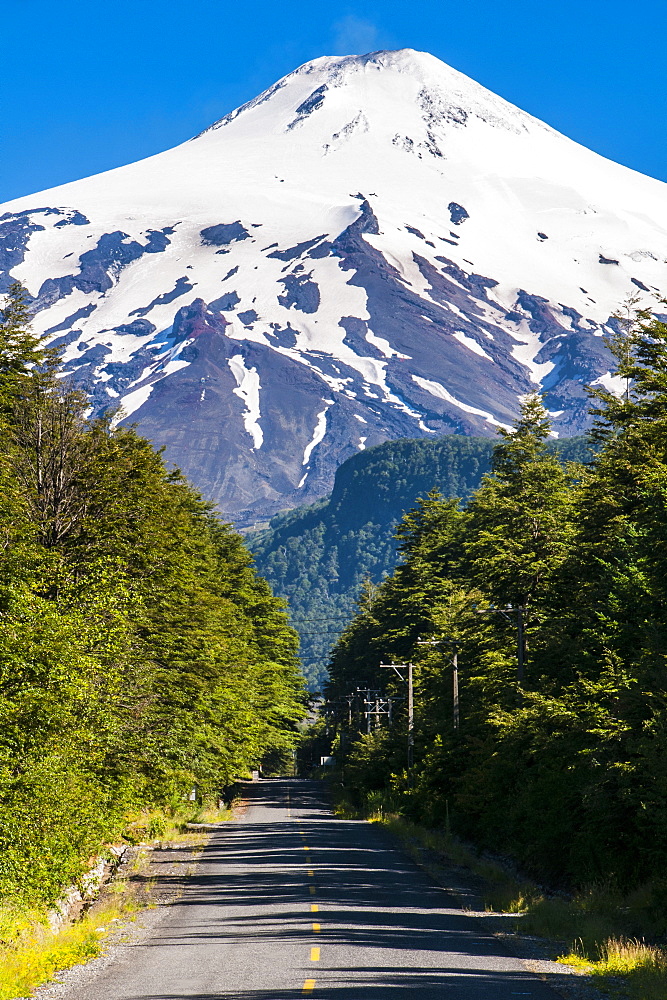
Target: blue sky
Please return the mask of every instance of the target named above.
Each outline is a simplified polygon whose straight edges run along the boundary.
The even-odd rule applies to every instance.
[[[322,55],[407,47],[427,50],[578,141],[637,170],[667,181],[667,89],[664,70],[664,41],[667,31],[667,3],[663,0],[447,0],[414,0],[338,3],[297,0],[179,0],[16,0],[3,8],[2,83],[0,93],[0,202],[141,158],[180,143],[306,60]]]

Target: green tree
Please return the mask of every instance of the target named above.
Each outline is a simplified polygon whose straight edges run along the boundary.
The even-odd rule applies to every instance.
[[[403,560],[344,633],[331,658],[332,694],[340,695],[356,677],[377,687],[389,682],[376,670],[381,649],[415,664],[416,767],[411,789],[402,780],[396,761],[404,719],[399,716],[392,732],[353,742],[349,757],[356,787],[387,795],[407,813],[438,824],[447,815],[458,832],[492,849],[513,853],[525,866],[559,882],[580,883],[605,877],[627,887],[651,876],[667,848],[664,819],[667,811],[667,722],[665,557],[667,553],[667,407],[667,326],[641,313],[635,327],[620,327],[612,345],[626,389],[622,397],[596,389],[596,433],[601,450],[586,468],[557,461],[550,449],[548,416],[537,398],[526,400],[514,430],[501,434],[493,456],[492,470],[464,506],[431,494],[406,516],[399,530]],[[526,683],[517,686],[514,665],[515,626],[501,614],[477,615],[486,603],[522,605],[529,611],[529,659]],[[456,731],[451,723],[451,644],[457,643],[462,726]]]
[[[43,338],[34,334],[30,327],[30,298],[26,288],[18,281],[11,284],[6,294],[4,304],[0,309],[0,405],[6,407],[10,402],[22,397],[35,380],[45,371],[52,376],[58,355],[57,351],[46,346]]]
[[[543,603],[549,589],[549,581],[567,555],[574,533],[573,498],[573,478],[581,471],[566,467],[546,448],[551,424],[539,396],[531,396],[522,405],[521,414],[512,431],[499,430],[501,439],[494,450],[491,475],[485,477],[467,507],[469,517],[465,543],[466,575],[496,603],[526,607]]]
[[[51,899],[107,838],[121,836],[131,810],[179,804],[193,783],[212,796],[267,757],[288,754],[298,738],[298,726],[306,711],[295,638],[283,607],[256,572],[241,538],[219,520],[179,473],[167,471],[160,455],[131,428],[113,428],[108,419],[89,421],[84,397],[60,383],[39,343],[25,329],[25,298],[14,288],[4,315],[6,378],[0,381],[4,419],[0,425],[0,770],[0,895],[18,893],[25,899]]]

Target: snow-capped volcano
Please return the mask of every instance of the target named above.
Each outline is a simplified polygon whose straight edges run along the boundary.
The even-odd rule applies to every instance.
[[[398,436],[492,432],[514,418],[521,395],[542,388],[559,434],[576,433],[587,425],[585,382],[608,381],[609,361],[602,339],[618,306],[634,291],[652,308],[667,285],[667,185],[610,162],[568,139],[428,54],[402,50],[311,61],[189,142],[137,163],[8,203],[0,208],[0,291],[18,277],[34,296],[35,328],[64,346],[64,370],[89,391],[95,411],[121,403],[123,410],[229,517],[246,524],[327,492],[338,464],[356,450]]]

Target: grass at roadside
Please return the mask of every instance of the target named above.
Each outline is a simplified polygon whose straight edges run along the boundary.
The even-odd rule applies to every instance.
[[[0,1000],[9,1000],[29,996],[36,987],[52,979],[57,973],[87,961],[101,953],[106,935],[119,920],[134,919],[137,912],[149,906],[151,882],[143,882],[139,886],[126,877],[114,880],[105,887],[103,907],[96,906],[80,920],[54,933],[49,927],[46,907],[25,907],[16,902],[0,902]],[[160,810],[146,810],[129,817],[125,838],[134,845],[147,842],[193,848],[204,847],[208,834],[186,831],[185,824],[189,822],[220,822],[233,818],[232,809],[193,805],[190,809],[171,812]],[[150,851],[140,849],[130,867],[129,875],[146,870],[150,862]]]
[[[356,807],[344,790],[334,787],[335,812],[343,818],[361,818],[380,823],[399,839],[406,850],[424,867],[438,867],[428,859],[438,855],[473,872],[483,884],[482,905],[488,911],[515,915],[514,928],[517,932],[544,938],[554,942],[559,952],[557,960],[589,974],[604,990],[627,1000],[667,1000],[667,949],[651,942],[663,938],[667,929],[667,890],[660,882],[640,887],[630,894],[622,894],[610,884],[596,884],[571,895],[551,893],[527,879],[521,878],[498,862],[482,857],[446,830],[433,830],[408,821],[398,814],[394,800],[372,792],[361,807]]]
[[[610,937],[597,946],[597,957],[591,960],[581,947],[558,959],[562,963],[572,965],[592,975],[603,988],[622,997],[627,997],[631,1000],[664,1000],[667,995],[667,953],[665,949],[635,939]]]
[[[177,843],[195,846],[205,843],[206,835],[186,830],[186,823],[216,823],[233,819],[233,808],[221,807],[209,804],[205,804],[175,811],[168,811],[157,809],[141,811],[130,818],[126,826],[125,837],[130,843],[151,842]]]
[[[114,884],[108,903],[105,907],[85,916],[78,922],[53,933],[49,927],[45,910],[22,908],[16,904],[0,905],[0,1000],[10,1000],[31,995],[33,989],[52,978],[57,973],[95,957],[101,953],[105,936],[114,924],[121,919],[133,919],[136,913],[147,905],[140,892],[124,880]]]

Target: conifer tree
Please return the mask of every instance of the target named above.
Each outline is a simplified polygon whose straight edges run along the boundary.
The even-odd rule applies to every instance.
[[[11,284],[6,294],[4,303],[0,308],[0,405],[6,408],[9,400],[22,395],[36,378],[46,371],[52,374],[58,357],[58,351],[47,347],[43,339],[32,332],[30,326],[30,298],[26,288],[18,281]]]
[[[546,449],[551,426],[548,415],[539,397],[534,395],[523,402],[519,419],[512,431],[500,430],[500,440],[494,451],[491,475],[487,475],[466,508],[469,516],[464,544],[467,572],[478,587],[497,603],[526,607],[544,600],[548,581],[566,556],[573,532],[572,489],[573,470],[566,470],[556,456]]]

